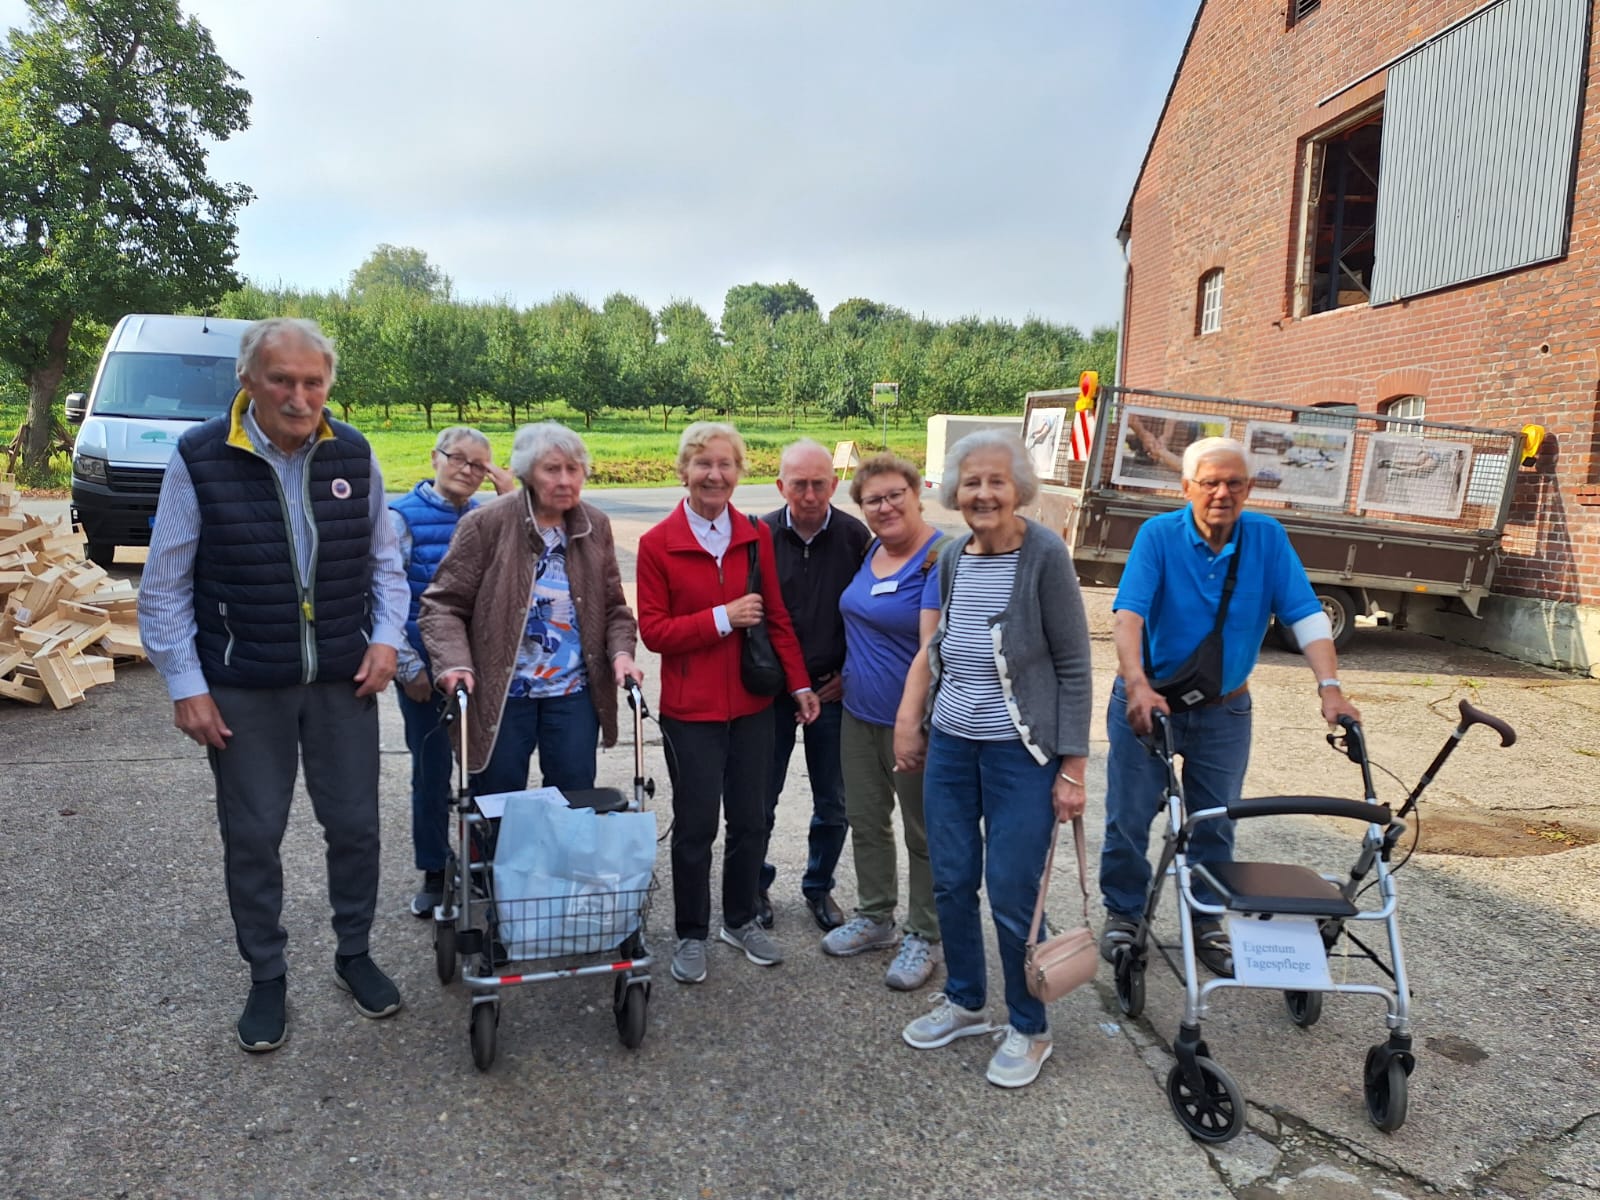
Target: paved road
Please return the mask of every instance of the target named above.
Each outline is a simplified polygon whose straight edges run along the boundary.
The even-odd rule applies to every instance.
[[[507,994],[494,1070],[480,1075],[470,1063],[465,991],[436,983],[427,926],[409,916],[408,762],[393,701],[383,706],[384,882],[374,950],[400,981],[408,1006],[391,1022],[362,1021],[332,984],[320,832],[301,802],[285,845],[291,949],[291,1040],[275,1055],[244,1057],[230,1039],[245,985],[225,906],[205,761],[170,728],[170,709],[153,670],[135,667],[67,712],[0,707],[6,837],[0,843],[0,977],[7,1032],[0,1066],[0,1195],[24,1197],[458,1197],[488,1190],[509,1196],[814,1197],[1175,1197],[1310,1200],[1443,1194],[1572,1200],[1600,1195],[1600,844],[1549,855],[1497,859],[1418,855],[1398,876],[1420,1051],[1408,1124],[1389,1136],[1363,1119],[1359,1074],[1366,1047],[1385,1035],[1379,1006],[1345,997],[1311,1031],[1291,1027],[1274,993],[1222,993],[1204,1027],[1214,1055],[1237,1079],[1251,1106],[1250,1131],[1220,1150],[1193,1143],[1173,1120],[1162,1092],[1182,996],[1172,980],[1152,975],[1144,1017],[1122,1020],[1106,974],[1052,1009],[1056,1054],[1035,1086],[1010,1094],[985,1084],[986,1039],[919,1054],[898,1042],[898,1029],[928,1002],[883,988],[884,957],[825,958],[796,893],[808,812],[798,763],[780,809],[776,841],[778,928],[790,960],[768,971],[715,947],[708,983],[691,990],[659,973],[644,1047],[629,1053],[616,1042],[606,986],[579,981]],[[1500,824],[1509,846],[1527,828],[1600,823],[1600,761],[1593,758],[1600,685],[1391,630],[1362,630],[1341,667],[1366,715],[1376,757],[1408,782],[1429,763],[1462,696],[1514,721],[1524,736],[1511,751],[1475,730],[1429,795],[1423,828],[1460,814]],[[1353,792],[1353,769],[1323,745],[1307,671],[1295,657],[1267,651],[1253,683],[1258,723],[1249,792]],[[1322,820],[1277,820],[1241,831],[1241,855],[1341,869],[1355,853],[1350,829]],[[676,499],[676,489],[592,493],[612,511],[624,544]],[[1098,696],[1110,685],[1109,596],[1089,595]],[[651,948],[669,950],[670,877],[665,862]],[[602,777],[625,782],[632,755],[626,746],[603,757]],[[658,733],[649,727],[646,761],[667,792]],[[1103,790],[1104,740],[1096,733],[1090,796]],[[1072,887],[1069,867],[1058,858],[1058,893]],[[847,854],[838,893],[855,895]]]

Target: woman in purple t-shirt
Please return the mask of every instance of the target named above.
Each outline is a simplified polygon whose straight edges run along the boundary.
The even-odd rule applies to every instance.
[[[907,673],[921,643],[920,618],[925,602],[938,607],[936,547],[943,535],[924,521],[920,473],[910,462],[884,453],[864,462],[852,479],[851,494],[875,538],[840,602],[846,630],[841,741],[841,760],[858,886],[856,916],[823,938],[823,951],[837,957],[900,946],[884,978],[889,987],[908,991],[924,985],[941,956],[922,807],[922,772],[902,773],[894,770],[893,728]],[[898,796],[909,862],[910,896],[903,938],[896,926],[897,867],[892,814]]]

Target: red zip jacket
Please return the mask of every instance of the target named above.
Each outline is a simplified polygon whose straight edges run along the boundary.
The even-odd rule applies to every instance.
[[[791,693],[810,686],[803,656],[781,594],[770,528],[730,507],[731,540],[720,567],[694,536],[680,501],[671,514],[641,537],[638,547],[637,584],[640,635],[646,647],[661,654],[661,689],[658,709],[661,715],[685,721],[727,721],[759,712],[771,703],[771,698],[753,695],[742,686],[740,670],[743,635],[737,628],[725,638],[718,633],[713,609],[747,594],[748,544],[757,540],[761,590],[768,634],[785,672]]]

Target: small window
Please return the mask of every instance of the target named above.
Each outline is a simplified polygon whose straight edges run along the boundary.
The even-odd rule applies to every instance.
[[[1425,414],[1425,399],[1418,395],[1407,395],[1394,398],[1382,406],[1380,411],[1391,420],[1384,432],[1422,437],[1423,431],[1420,425],[1411,423],[1423,421]]]
[[[1220,331],[1223,293],[1223,270],[1219,268],[1206,273],[1200,281],[1198,310],[1198,334],[1203,335]]]
[[[1287,24],[1290,29],[1320,8],[1320,0],[1288,0],[1287,15]]]

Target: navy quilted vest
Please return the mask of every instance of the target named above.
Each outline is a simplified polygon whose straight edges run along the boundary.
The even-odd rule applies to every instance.
[[[232,423],[243,411],[242,404],[231,413],[208,421],[185,433],[177,444],[193,482],[200,515],[200,537],[194,565],[194,604],[198,629],[197,648],[206,679],[215,686],[278,687],[323,680],[352,679],[368,646],[371,526],[368,504],[371,482],[371,449],[361,434],[348,425],[328,419],[333,434],[314,443],[304,475],[317,541],[311,580],[299,581],[289,530],[289,512],[273,467],[250,447],[242,427]]]

